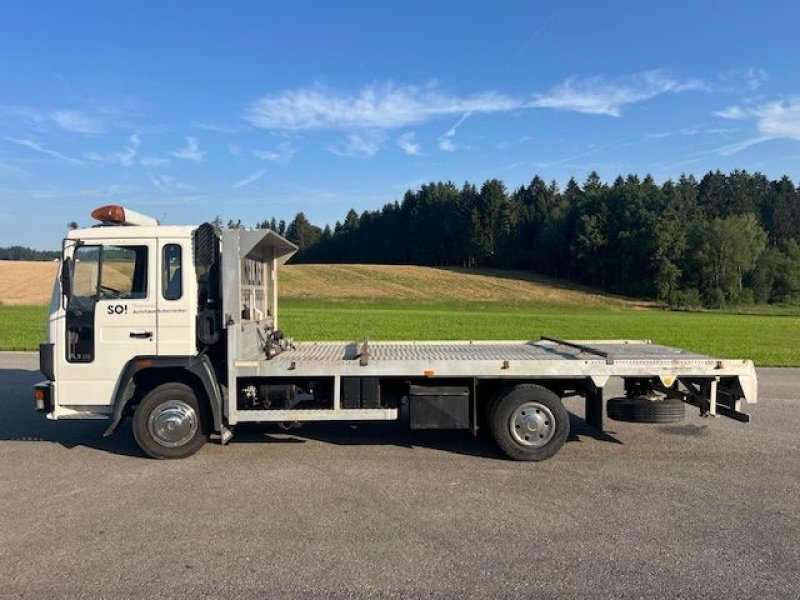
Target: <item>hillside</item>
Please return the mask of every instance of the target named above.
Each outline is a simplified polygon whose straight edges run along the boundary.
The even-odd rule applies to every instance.
[[[522,272],[431,268],[427,267],[375,265],[287,265],[281,269],[279,282],[281,298],[388,300],[408,300],[412,302],[492,302],[601,307],[606,306],[635,306],[643,304],[579,288],[573,285],[545,278],[534,277]],[[46,304],[49,300],[56,268],[55,262],[13,261],[0,261],[0,303],[9,305]]]

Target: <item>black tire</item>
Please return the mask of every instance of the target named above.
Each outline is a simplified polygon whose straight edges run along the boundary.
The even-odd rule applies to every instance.
[[[490,427],[493,437],[500,448],[510,459],[522,461],[540,461],[553,456],[559,451],[565,442],[569,433],[569,415],[558,396],[551,391],[541,386],[533,384],[519,384],[498,397],[490,413]]]
[[[652,400],[645,397],[620,397],[607,400],[607,414],[610,419],[620,421],[644,423],[673,423],[682,421],[685,417],[685,403],[678,399],[664,399]]]
[[[188,457],[198,451],[209,440],[206,416],[193,390],[188,385],[181,383],[167,383],[158,386],[149,392],[138,405],[133,415],[133,432],[137,443],[148,456],[159,459],[176,459]]]

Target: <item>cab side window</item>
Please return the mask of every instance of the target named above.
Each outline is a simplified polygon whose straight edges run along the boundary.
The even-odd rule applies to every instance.
[[[165,300],[179,300],[182,296],[182,250],[180,244],[167,244],[163,246],[162,261],[162,295]]]
[[[102,257],[99,287],[99,298],[104,299],[143,299],[147,297],[147,246],[117,246],[103,245],[102,250]]]

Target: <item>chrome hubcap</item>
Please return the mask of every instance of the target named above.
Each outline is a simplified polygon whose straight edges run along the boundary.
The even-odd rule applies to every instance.
[[[545,445],[555,436],[556,424],[554,416],[550,409],[542,404],[534,402],[530,402],[517,407],[511,415],[509,422],[510,431],[513,437],[519,444],[529,447],[540,447]]]
[[[171,400],[160,405],[150,413],[148,421],[148,430],[151,437],[159,444],[166,447],[179,447],[189,442],[196,433],[198,426],[197,412],[190,405],[178,400]]]

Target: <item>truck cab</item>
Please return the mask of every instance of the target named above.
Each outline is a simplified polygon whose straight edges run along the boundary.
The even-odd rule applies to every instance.
[[[47,341],[40,346],[40,369],[48,379],[35,387],[36,408],[50,419],[103,418],[112,420],[106,434],[112,433],[121,421],[150,391],[166,383],[189,387],[199,407],[177,405],[181,410],[167,410],[161,422],[154,422],[150,427],[224,434],[221,399],[227,376],[222,316],[221,232],[209,223],[198,226],[162,226],[154,219],[118,205],[99,207],[91,216],[100,222],[94,227],[71,230],[62,243],[62,256],[48,311]],[[254,284],[246,288],[235,318],[252,322],[267,335],[277,326],[276,263],[279,246],[283,258],[296,251],[296,247],[273,232],[260,232],[259,238],[269,237],[264,261],[246,260],[244,281]]]

